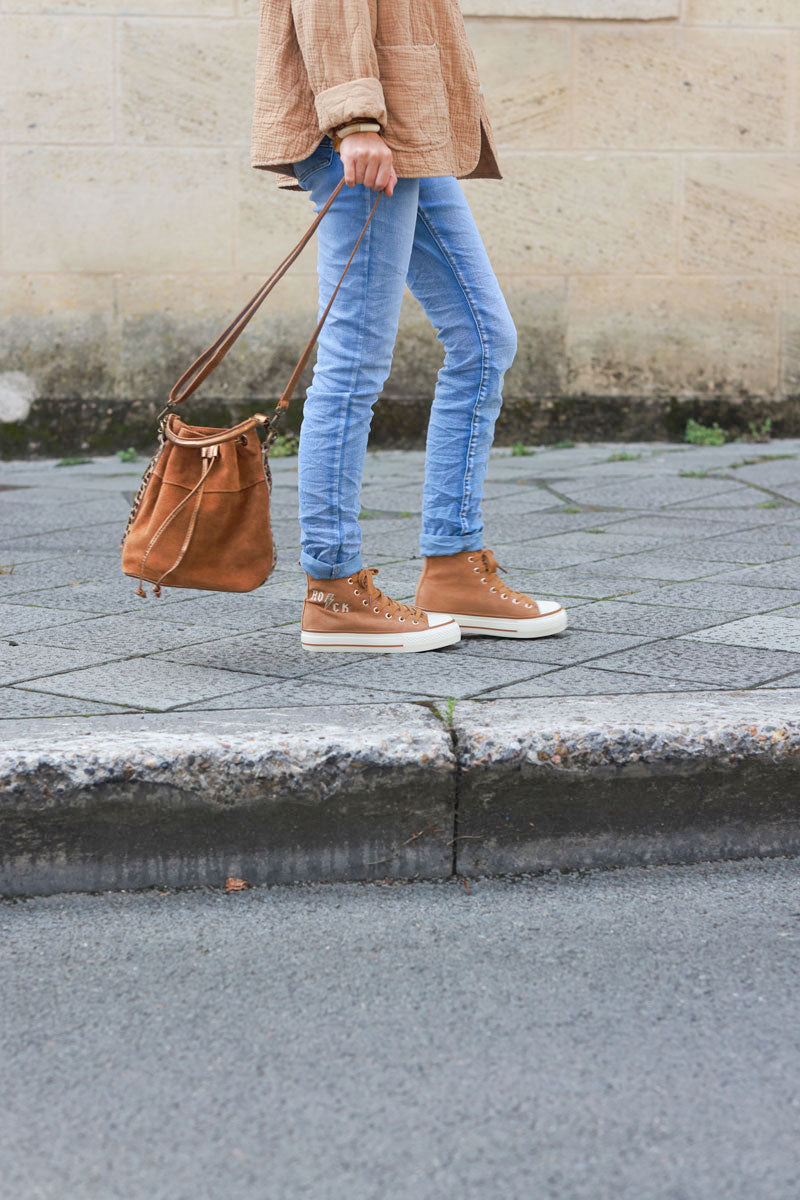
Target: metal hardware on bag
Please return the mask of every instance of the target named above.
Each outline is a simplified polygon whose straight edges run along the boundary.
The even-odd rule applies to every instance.
[[[159,432],[163,432],[169,414],[175,410],[175,405],[170,400],[157,416],[157,423]]]

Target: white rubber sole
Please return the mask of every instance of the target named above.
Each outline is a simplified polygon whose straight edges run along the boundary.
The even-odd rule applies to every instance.
[[[512,638],[534,638],[550,636],[561,632],[567,628],[567,614],[561,606],[533,618],[522,618],[518,620],[511,618],[493,618],[464,614],[453,614],[454,619],[460,626],[462,637],[475,636],[492,636]]]
[[[386,634],[318,633],[307,631],[301,631],[301,642],[303,649],[313,652],[410,653],[436,649],[459,642],[461,637],[461,625],[449,614],[427,613],[429,628],[406,632],[394,631]]]

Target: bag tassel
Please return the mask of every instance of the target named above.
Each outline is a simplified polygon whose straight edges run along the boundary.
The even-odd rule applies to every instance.
[[[182,547],[174,563],[153,583],[152,594],[155,598],[160,598],[162,593],[161,582],[180,565],[188,549],[194,532],[205,485],[211,470],[219,455],[219,445],[207,446],[201,450],[203,458],[201,478],[195,486],[163,521],[149,542],[141,562],[139,583],[136,594],[146,599],[146,592],[143,587],[145,562],[160,536],[192,497],[197,492],[197,498]]]

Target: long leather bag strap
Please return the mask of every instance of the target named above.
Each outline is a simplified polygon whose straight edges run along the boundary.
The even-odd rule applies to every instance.
[[[343,178],[333,191],[302,238],[217,339],[195,361],[180,378],[171,390],[169,396],[170,405],[176,405],[190,396],[212,372],[228,352],[271,291],[289,269],[311,238],[344,184]],[[345,267],[321,319],[303,351],[275,410],[275,416],[281,415],[288,406],[299,379],[306,365],[333,302],[367,229],[382,194],[379,192]]]

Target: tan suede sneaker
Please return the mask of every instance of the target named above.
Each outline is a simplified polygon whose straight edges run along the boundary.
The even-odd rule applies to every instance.
[[[339,651],[391,653],[425,651],[460,642],[460,627],[450,614],[433,611],[424,613],[416,607],[393,600],[384,594],[373,581],[378,568],[364,568],[345,578],[319,581],[308,576],[308,592],[304,602],[301,626],[301,642],[304,649],[312,651]]]
[[[542,637],[561,632],[566,628],[567,618],[563,607],[555,601],[537,600],[504,584],[497,573],[501,569],[491,550],[483,549],[448,555],[427,557],[416,589],[415,604],[425,611],[447,609],[460,626],[462,635],[483,635],[520,638]]]

